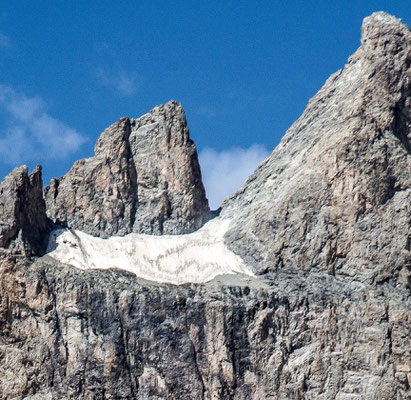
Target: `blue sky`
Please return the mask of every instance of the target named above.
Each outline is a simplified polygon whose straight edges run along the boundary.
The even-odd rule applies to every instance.
[[[241,1],[94,1],[74,2],[52,1],[34,2],[14,0],[0,7],[0,177],[4,177],[16,165],[27,164],[30,168],[42,163],[45,183],[52,177],[64,174],[77,159],[93,155],[94,142],[102,131],[121,116],[138,117],[157,105],[172,99],[181,101],[185,109],[192,137],[197,144],[208,194],[214,208],[227,195],[239,187],[245,178],[276,145],[286,130],[302,112],[309,98],[317,92],[330,74],[343,67],[348,57],[359,47],[361,20],[374,11],[384,10],[411,24],[411,5],[409,0],[397,1]]]

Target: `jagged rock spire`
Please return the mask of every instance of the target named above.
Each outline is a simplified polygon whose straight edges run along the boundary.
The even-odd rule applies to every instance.
[[[40,255],[44,253],[47,240],[48,225],[42,191],[41,166],[37,166],[29,176],[27,166],[21,166],[13,170],[4,180],[0,186],[0,248],[5,248],[13,253],[17,253],[25,256]]]
[[[195,145],[190,138],[184,112],[180,103],[171,101],[166,104],[156,107],[145,115],[137,119],[122,118],[103,132],[96,144],[94,157],[77,161],[69,172],[59,179],[53,179],[45,190],[45,195],[48,216],[55,222],[96,236],[107,237],[114,235],[122,235],[132,232],[155,234],[174,234],[190,232],[200,227],[208,217],[209,209],[202,181]]]

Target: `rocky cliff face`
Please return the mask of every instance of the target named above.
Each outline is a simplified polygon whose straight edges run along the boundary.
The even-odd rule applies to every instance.
[[[83,271],[42,259],[29,267],[11,259],[3,261],[1,266],[0,341],[0,397],[6,399],[245,399],[406,399],[409,391],[409,337],[410,317],[408,301],[383,283],[372,290],[357,283],[324,275],[305,277],[301,274],[282,274],[275,280],[263,282],[259,279],[226,276],[206,284],[181,286],[159,285],[138,280],[135,276],[117,271]]]
[[[394,278],[405,284],[410,261],[411,169],[411,81],[411,34],[408,28],[393,17],[383,13],[376,13],[364,20],[360,47],[343,70],[332,75],[308,105],[302,116],[289,130],[279,145],[236,194],[224,203],[222,215],[235,218],[225,238],[234,251],[241,255],[259,273],[285,268],[296,268],[307,271],[316,269],[354,277],[369,282]]]
[[[28,168],[24,166],[14,169],[4,180],[0,186],[0,250],[3,249],[26,256],[37,255],[43,254],[46,249],[47,241],[47,233],[49,229],[48,223],[45,212],[45,204],[42,195],[42,188],[41,167],[37,166],[35,170],[28,176]]]
[[[219,248],[229,247],[256,276],[230,273],[200,284],[171,285],[148,281],[120,269],[98,270],[98,264],[84,270],[59,262],[58,251],[32,261],[10,250],[0,258],[0,398],[9,399],[345,399],[408,399],[411,394],[411,355],[408,337],[411,329],[410,178],[411,32],[398,20],[382,12],[364,19],[361,46],[344,68],[329,79],[271,155],[246,182],[242,189],[225,202],[220,216],[211,222],[222,239],[212,241]],[[207,211],[202,185],[192,186],[200,177],[194,147],[190,141],[180,105],[169,102],[137,120],[122,119],[103,133],[96,146],[96,157],[78,162],[66,176],[53,182],[45,192],[48,215],[53,221],[101,237],[132,232],[155,233],[182,233],[196,228]],[[43,215],[18,212],[20,200],[9,203],[1,199],[21,199],[34,184],[27,186],[27,170],[15,170],[1,186],[0,211],[11,221],[2,231],[1,246],[11,249],[20,226],[30,219],[32,229],[47,225]],[[80,248],[80,268],[92,263],[90,251]],[[195,269],[197,249],[185,260]],[[81,241],[66,242],[65,253],[73,246],[82,247]],[[23,220],[6,216],[22,214]],[[191,236],[184,234],[187,248]]]
[[[53,179],[45,190],[48,217],[55,223],[105,238],[115,235],[124,235],[131,232],[154,234],[173,234],[190,232],[199,228],[209,217],[209,208],[202,182],[195,145],[190,139],[183,109],[179,103],[172,101],[162,106],[158,106],[139,119],[122,118],[103,132],[96,144],[94,157],[77,161],[69,172],[59,179]]]

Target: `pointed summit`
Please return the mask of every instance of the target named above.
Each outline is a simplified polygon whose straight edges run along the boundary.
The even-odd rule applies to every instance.
[[[66,175],[58,179],[52,179],[49,186],[44,189],[48,216],[53,222],[97,236],[105,238],[114,235],[124,235],[132,232],[152,234],[179,234],[191,232],[199,228],[208,218],[209,208],[201,178],[201,174],[194,142],[190,138],[183,108],[179,102],[171,101],[166,104],[158,106],[138,119],[121,118],[102,133],[96,144],[94,157],[77,161]]]
[[[373,40],[382,44],[387,41],[396,42],[404,41],[410,33],[408,26],[402,23],[401,20],[385,12],[376,12],[365,18],[364,18],[361,30],[361,44],[366,45]]]
[[[332,75],[318,93],[310,100],[304,113],[293,125],[269,158],[264,161],[238,192],[225,202],[220,216],[232,219],[231,228],[226,235],[226,240],[234,251],[241,256],[260,273],[286,268],[304,270],[327,270],[331,273],[358,276],[359,280],[373,282],[384,277],[399,279],[406,274],[406,266],[411,260],[409,235],[411,208],[411,85],[411,34],[408,28],[397,19],[384,13],[376,13],[364,20],[362,44],[343,70]]]

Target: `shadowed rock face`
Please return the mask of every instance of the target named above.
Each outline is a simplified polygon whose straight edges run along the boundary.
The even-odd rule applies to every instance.
[[[410,386],[410,356],[409,341],[410,313],[409,294],[386,283],[373,287],[362,285],[350,279],[337,278],[326,274],[279,274],[272,280],[265,282],[253,279],[227,278],[201,285],[159,285],[137,280],[133,275],[118,271],[84,271],[57,263],[50,259],[41,259],[29,266],[9,258],[0,261],[0,398],[51,399],[243,399],[359,399],[406,399]]]
[[[184,113],[180,103],[172,101],[165,105],[157,107],[139,119],[122,118],[103,132],[96,144],[94,157],[77,161],[69,172],[61,178],[52,180],[44,193],[47,206],[47,214],[53,222],[97,236],[105,238],[115,235],[124,235],[131,232],[154,234],[178,234],[190,232],[199,228],[208,219],[209,209],[201,177],[195,145],[190,139]]]
[[[37,166],[29,176],[27,166],[21,166],[13,170],[3,181],[0,186],[0,247],[27,256],[44,254],[45,248],[47,242],[48,222],[46,217],[44,201],[42,195],[42,190],[41,167]]]
[[[380,281],[394,276],[406,285],[410,260],[411,172],[411,79],[411,31],[397,19],[384,13],[375,13],[363,21],[361,47],[350,58],[344,69],[332,75],[308,105],[301,117],[297,120],[268,159],[264,161],[238,192],[225,202],[221,216],[234,218],[225,240],[234,252],[241,255],[259,274],[284,268],[297,268],[305,271],[318,270],[355,277],[360,280],[369,282]]]
[[[260,275],[255,277],[240,275],[219,277],[205,284],[175,286],[145,281],[121,270],[82,270],[60,263],[48,255],[33,262],[10,253],[0,255],[0,399],[52,399],[259,399],[374,400],[411,398],[411,353],[408,336],[411,330],[410,186],[410,103],[411,36],[409,29],[393,16],[377,12],[364,20],[361,46],[343,70],[332,75],[274,151],[237,193],[225,202],[221,215],[211,222],[216,226],[226,222],[225,243]],[[122,119],[103,133],[96,145],[95,157],[77,162],[66,176],[51,183],[45,194],[51,219],[102,237],[134,231],[157,233],[195,228],[189,224],[207,209],[201,184],[186,197],[184,190],[200,177],[195,168],[197,161],[179,104],[171,102],[136,120]],[[32,212],[21,214],[20,193],[31,193],[25,168],[16,169],[1,185],[0,210],[9,223],[1,227],[0,246],[9,247],[23,221],[37,221]],[[195,165],[187,180],[173,165]],[[168,211],[165,198],[174,206]],[[8,217],[22,214],[24,220]]]

